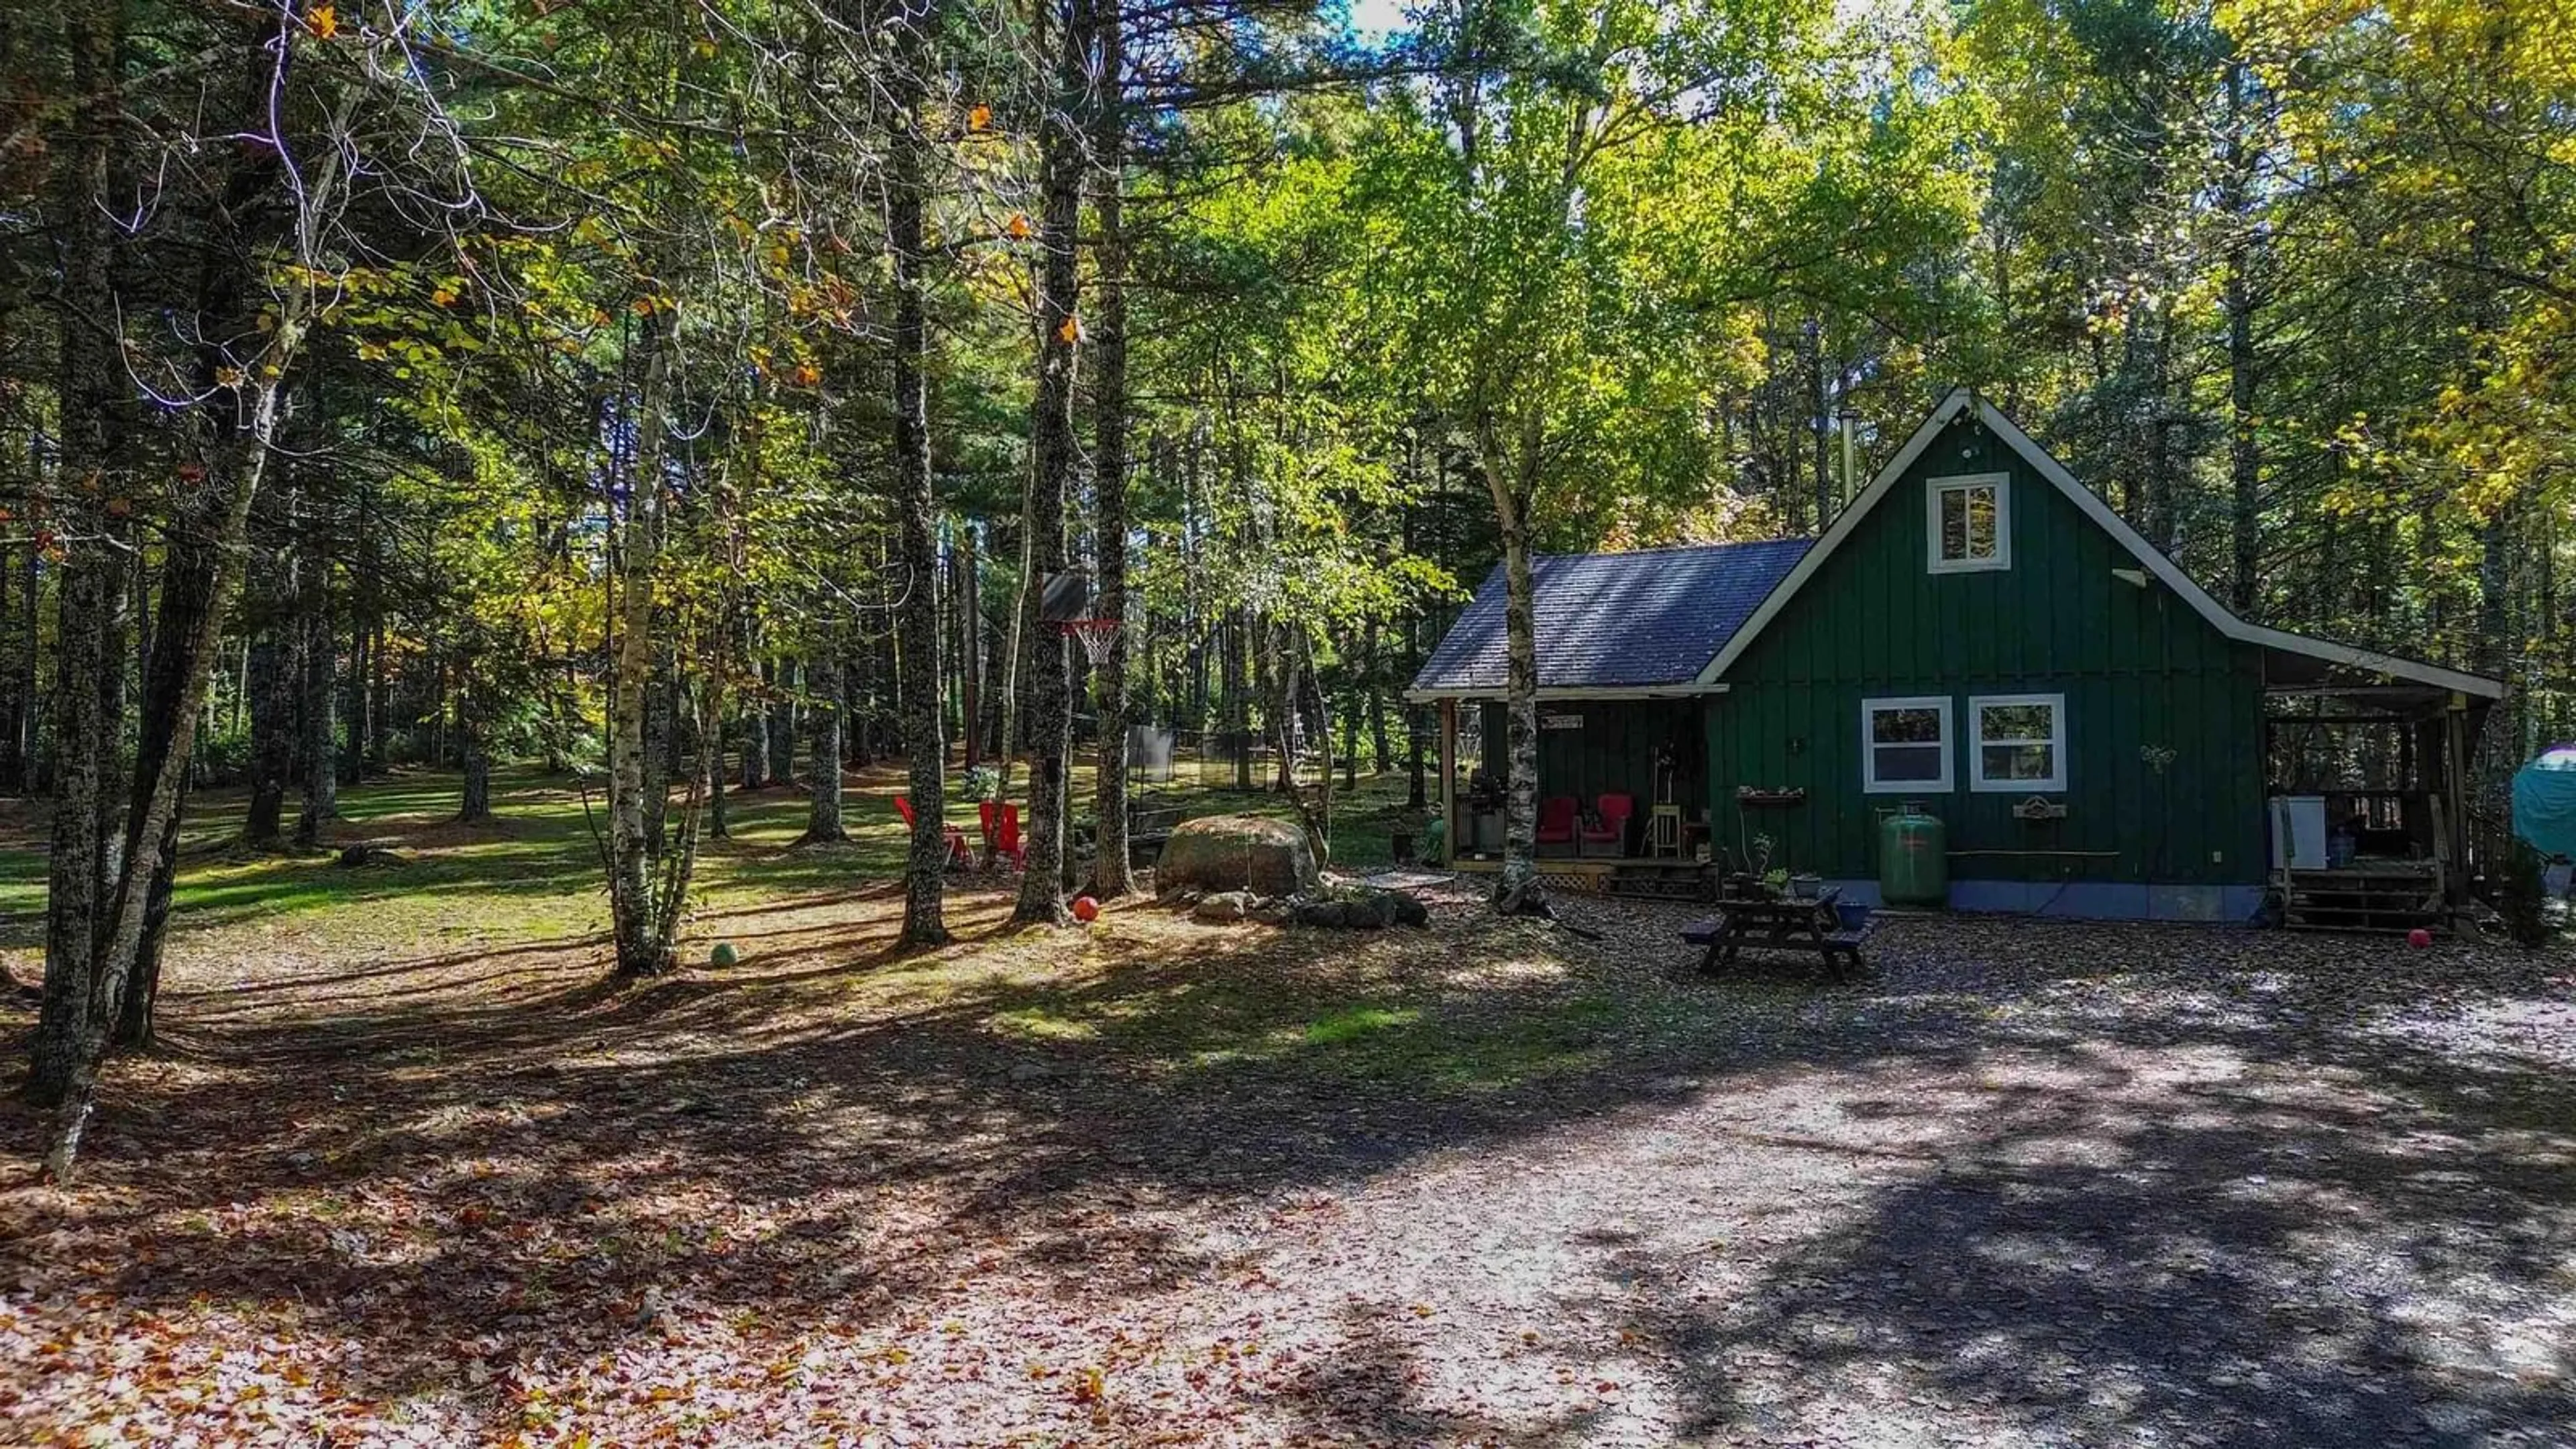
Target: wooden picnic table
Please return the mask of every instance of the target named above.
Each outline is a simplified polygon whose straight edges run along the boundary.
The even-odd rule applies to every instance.
[[[1862,969],[1861,933],[1841,931],[1836,906],[1840,888],[1828,886],[1814,898],[1732,897],[1720,901],[1719,915],[1689,925],[1681,933],[1686,942],[1706,948],[1700,970],[1709,974],[1734,964],[1744,949],[1812,950],[1819,954],[1828,977]]]

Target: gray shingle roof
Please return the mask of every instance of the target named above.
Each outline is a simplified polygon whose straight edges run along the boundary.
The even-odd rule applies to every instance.
[[[1540,689],[1620,688],[1676,684],[1692,680],[1811,545],[1807,538],[1597,554],[1541,555],[1533,560],[1535,625]],[[1496,566],[1415,679],[1413,688],[1427,691],[1502,690],[1506,680],[1503,570]]]

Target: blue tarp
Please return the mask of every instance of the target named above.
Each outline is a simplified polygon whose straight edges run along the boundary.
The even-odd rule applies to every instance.
[[[2546,855],[2576,857],[2576,745],[2561,745],[2545,751],[2518,771],[2512,781],[2512,820],[2515,833]]]

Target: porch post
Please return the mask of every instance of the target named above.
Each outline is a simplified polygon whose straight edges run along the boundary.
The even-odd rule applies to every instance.
[[[1444,823],[1441,865],[1448,866],[1456,861],[1457,816],[1455,799],[1457,716],[1457,700],[1445,697],[1439,704],[1440,730],[1439,755],[1441,809]]]
[[[2444,715],[2443,742],[2443,786],[2446,797],[2442,826],[2450,837],[2448,844],[2452,868],[2444,882],[2445,893],[2451,905],[2464,906],[2470,901],[2469,882],[2470,875],[2468,809],[2466,790],[2468,736],[2466,728],[2467,697],[2454,691]]]

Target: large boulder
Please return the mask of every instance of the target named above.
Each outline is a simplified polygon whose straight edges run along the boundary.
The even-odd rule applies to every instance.
[[[1317,866],[1302,830],[1294,824],[1265,817],[1227,815],[1202,817],[1182,822],[1174,829],[1156,864],[1157,894],[1170,895],[1193,889],[1205,892],[1248,891],[1264,897],[1290,896],[1313,890],[1318,882]]]

